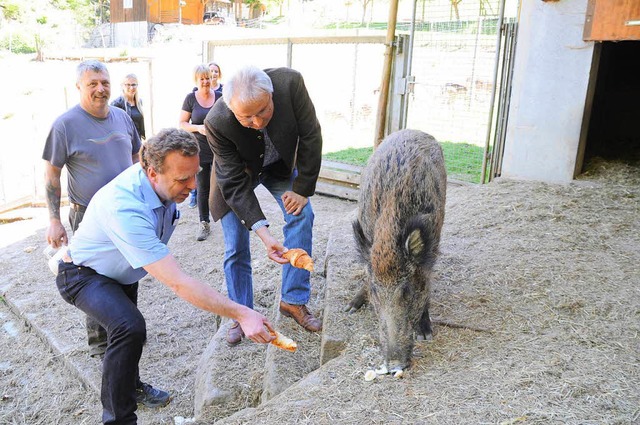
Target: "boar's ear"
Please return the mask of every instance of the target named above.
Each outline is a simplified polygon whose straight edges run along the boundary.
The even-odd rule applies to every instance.
[[[431,268],[435,264],[436,256],[434,253],[434,241],[427,230],[425,216],[419,215],[411,218],[406,224],[403,235],[403,246],[413,262],[423,267]]]
[[[372,243],[368,240],[364,234],[364,231],[359,221],[357,219],[352,222],[352,226],[357,250],[359,255],[363,261],[368,262],[370,255],[370,251]]]

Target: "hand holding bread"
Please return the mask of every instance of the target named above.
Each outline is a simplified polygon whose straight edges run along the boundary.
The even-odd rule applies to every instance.
[[[270,331],[271,335],[277,337],[270,342],[277,347],[291,352],[295,352],[297,348],[297,343],[291,339],[283,335],[277,331]]]

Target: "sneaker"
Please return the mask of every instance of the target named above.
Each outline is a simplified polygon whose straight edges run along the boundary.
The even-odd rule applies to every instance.
[[[170,403],[171,397],[169,393],[165,391],[158,389],[154,388],[150,385],[143,382],[140,387],[136,389],[136,400],[138,404],[142,404],[150,408],[163,407]]]
[[[208,222],[202,221],[200,224],[200,226],[197,237],[197,241],[203,241],[207,238],[210,233],[210,225]]]
[[[188,207],[192,209],[196,207],[197,205],[197,199],[196,195],[192,193],[191,196],[190,201]]]

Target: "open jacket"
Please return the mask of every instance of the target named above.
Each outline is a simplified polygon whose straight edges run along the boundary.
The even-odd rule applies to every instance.
[[[215,171],[211,176],[211,193],[209,201],[210,209],[214,221],[220,220],[231,208],[248,230],[255,223],[265,218],[254,191],[262,171],[265,148],[263,132],[245,127],[241,125],[223,100],[215,103],[205,121],[208,142],[214,154],[214,165]],[[321,128],[316,116],[315,109],[306,89],[303,78],[299,72],[288,68],[265,69],[272,81],[274,89],[273,96],[274,109],[273,116],[266,128],[269,136],[282,159],[268,167],[268,172],[273,176],[288,179],[297,167],[298,174],[293,183],[292,191],[307,198],[314,194],[321,164],[322,144]]]

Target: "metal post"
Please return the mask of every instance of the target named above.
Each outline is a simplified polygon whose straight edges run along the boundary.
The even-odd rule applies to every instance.
[[[376,125],[376,130],[374,142],[374,148],[378,146],[385,136],[385,130],[387,118],[387,105],[389,94],[390,79],[393,60],[393,55],[395,34],[395,30],[397,19],[398,4],[399,0],[391,0],[389,10],[388,27],[385,44],[385,50],[381,86],[378,107]]]
[[[497,26],[496,53],[494,64],[493,85],[490,104],[487,131],[484,150],[481,177],[481,184],[485,183],[488,154],[491,140],[493,113],[495,102],[497,82],[500,58],[500,50],[502,34],[502,29],[504,17],[505,0],[501,0],[499,7],[499,14]]]

